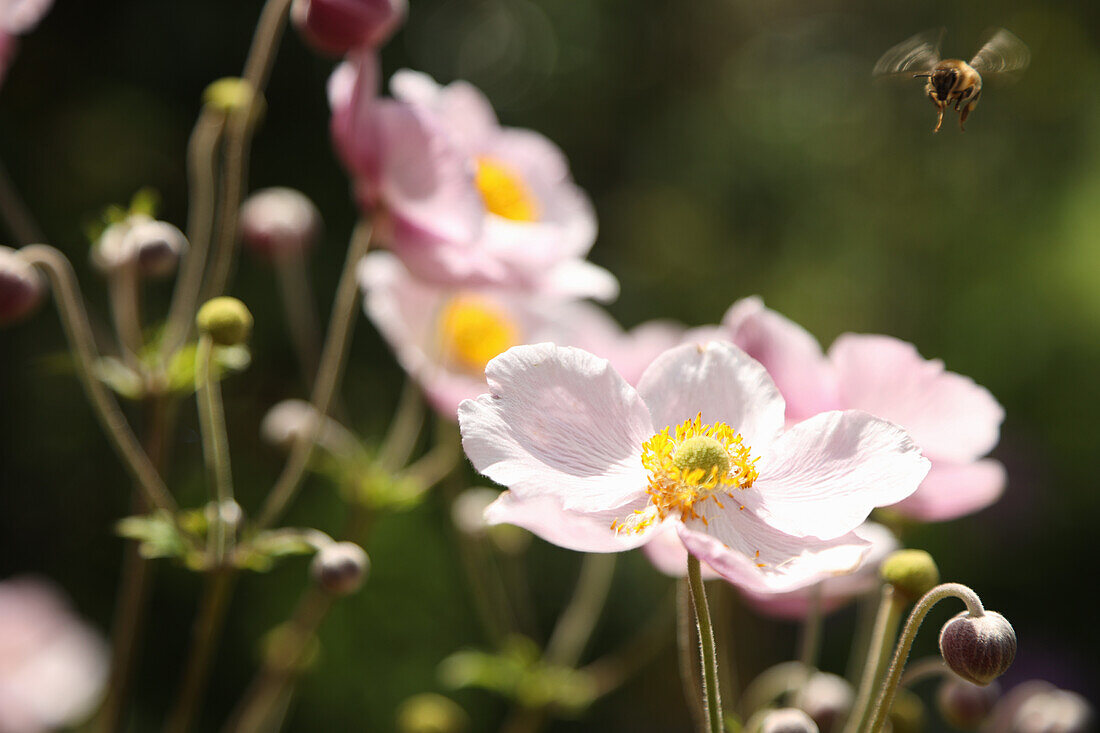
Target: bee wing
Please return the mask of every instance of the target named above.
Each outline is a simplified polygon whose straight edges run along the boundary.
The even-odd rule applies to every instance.
[[[931,70],[940,59],[939,50],[946,29],[940,28],[926,31],[913,36],[891,48],[883,54],[874,66],[873,75],[880,77],[898,77]]]
[[[1030,64],[1030,52],[1027,46],[1014,34],[1003,28],[995,28],[987,33],[987,40],[970,62],[971,66],[983,76],[1021,72]]]

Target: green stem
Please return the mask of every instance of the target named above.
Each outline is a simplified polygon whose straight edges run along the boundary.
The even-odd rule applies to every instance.
[[[368,250],[371,239],[371,228],[360,222],[353,234],[344,266],[337,288],[330,321],[311,398],[311,404],[320,417],[327,416],[344,370],[353,327],[359,307],[356,274],[359,262]],[[299,488],[323,422],[318,418],[312,431],[303,432],[295,442],[283,470],[262,507],[256,527],[256,531],[269,527],[281,516]]]
[[[220,638],[235,576],[235,570],[223,567],[210,570],[193,630],[190,649],[179,691],[164,729],[164,733],[187,733],[192,730],[194,718],[200,708],[210,670],[212,658]]]
[[[867,733],[876,733],[882,729],[890,710],[897,687],[913,642],[924,618],[934,605],[949,597],[955,597],[964,601],[970,614],[976,617],[983,616],[985,612],[980,600],[973,590],[964,585],[956,583],[947,583],[935,587],[922,597],[911,612],[904,628],[874,710],[874,715]]]
[[[557,623],[544,652],[544,660],[551,664],[573,667],[578,663],[589,640],[604,607],[612,583],[617,557],[615,553],[587,554],[582,563],[580,574],[573,596]]]
[[[405,465],[415,446],[424,423],[424,406],[419,387],[412,379],[408,377],[402,390],[395,413],[379,452],[380,460],[383,466],[390,470],[395,470]]]
[[[677,641],[678,663],[684,697],[696,731],[706,731],[706,712],[703,705],[703,697],[701,683],[696,669],[695,660],[697,656],[694,651],[697,647],[692,620],[690,591],[687,578],[677,580]]]
[[[209,279],[203,291],[203,301],[224,293],[233,264],[237,241],[239,208],[247,177],[251,138],[255,127],[257,104],[262,97],[267,84],[289,12],[291,0],[267,0],[262,10],[242,76],[252,92],[248,102],[231,114],[227,123],[225,138],[223,175],[219,208],[220,219],[214,246]]]
[[[904,600],[899,598],[890,584],[883,584],[880,603],[867,653],[859,688],[849,719],[844,729],[844,733],[859,733],[870,714],[874,691],[880,679],[883,666],[896,638],[897,628],[906,604]]]
[[[143,345],[143,339],[140,314],[138,269],[136,262],[129,262],[109,274],[108,290],[111,312],[123,359],[129,367],[139,374],[144,375],[144,368],[139,358]]]
[[[320,345],[318,337],[320,325],[308,276],[307,262],[301,253],[288,253],[275,259],[274,267],[291,339],[305,384],[312,385],[316,375]]]
[[[176,352],[187,339],[197,307],[199,292],[210,246],[211,234],[214,226],[217,186],[217,151],[224,125],[224,114],[220,111],[208,106],[201,111],[188,143],[187,160],[189,187],[189,206],[187,228],[189,250],[185,253],[169,309],[161,353],[165,359]]]
[[[139,442],[115,398],[96,376],[94,371],[98,356],[87,315],[72,266],[62,253],[51,247],[39,244],[25,247],[19,251],[27,261],[43,270],[50,280],[64,329],[68,338],[80,379],[100,422],[117,453],[152,507],[164,512],[175,520],[177,505],[153,464]]]
[[[232,521],[229,515],[234,499],[231,464],[220,384],[213,374],[213,340],[209,334],[203,334],[200,338],[196,352],[195,383],[200,429],[202,436],[204,459],[213,495],[214,507],[211,534],[214,566],[220,567],[231,550],[235,539],[235,527],[226,526]]]
[[[717,658],[709,609],[701,574],[700,562],[695,556],[688,554],[688,582],[691,593],[692,603],[695,612],[697,633],[699,637],[704,698],[709,733],[722,733],[724,727],[718,681]]]

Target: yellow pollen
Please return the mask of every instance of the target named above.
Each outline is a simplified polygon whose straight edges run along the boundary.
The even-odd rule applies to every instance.
[[[513,221],[532,222],[538,219],[539,214],[536,200],[526,187],[521,177],[507,165],[492,158],[482,157],[477,160],[475,183],[489,212]]]
[[[640,532],[647,527],[670,516],[675,516],[681,520],[700,519],[706,524],[706,518],[698,513],[695,504],[711,499],[722,509],[720,495],[733,496],[736,491],[750,488],[759,475],[755,465],[757,458],[753,458],[741,435],[724,423],[702,424],[700,412],[694,419],[664,430],[650,438],[643,446],[642,463],[649,475],[648,493],[650,500],[647,506],[622,522],[616,520],[611,527],[617,531]]]
[[[518,327],[501,308],[486,298],[472,295],[458,295],[449,301],[443,309],[438,321],[438,330],[444,358],[464,369],[481,374],[491,359],[520,342]]]

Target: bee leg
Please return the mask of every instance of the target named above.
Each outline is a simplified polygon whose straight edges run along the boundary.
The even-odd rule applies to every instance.
[[[960,130],[965,133],[965,129],[964,125],[967,118],[976,105],[973,102],[968,104],[963,108],[959,120]]]
[[[933,130],[933,134],[939,131],[942,124],[944,111],[946,104],[940,101],[933,91],[929,91],[928,95],[931,100],[936,106],[938,110],[938,115],[937,122]]]

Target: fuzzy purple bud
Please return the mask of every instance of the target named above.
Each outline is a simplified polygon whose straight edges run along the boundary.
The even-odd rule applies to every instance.
[[[304,38],[321,53],[339,56],[365,46],[377,48],[384,44],[404,20],[408,6],[407,0],[294,0],[291,11],[291,19]]]
[[[355,592],[361,587],[365,579],[370,565],[368,556],[362,548],[352,542],[336,542],[321,549],[315,555],[310,568],[314,581],[325,590],[335,595],[347,595]]]
[[[23,260],[16,250],[0,245],[0,326],[20,320],[29,314],[42,300],[45,289],[42,279],[32,266]]]
[[[175,271],[179,261],[188,249],[188,242],[183,232],[173,225],[163,221],[138,221],[128,229],[123,238],[122,248],[136,258],[138,270],[144,276],[158,278],[169,276]]]
[[[253,253],[265,259],[273,259],[292,254],[301,254],[315,245],[320,235],[321,227],[320,213],[311,200],[300,192],[290,188],[274,187],[255,192],[243,204],[240,211],[240,230],[243,243]]]
[[[966,612],[960,613],[947,622],[942,628],[939,641],[941,653],[945,661],[954,672],[964,679],[979,685],[987,685],[1006,671],[1013,661],[1017,646],[1016,634],[1010,623],[999,613],[986,611],[982,616],[973,616]]]
[[[995,682],[985,686],[976,685],[970,682],[951,675],[939,687],[936,697],[937,707],[943,719],[959,730],[975,730],[985,721],[1000,697],[1000,686]]]
[[[834,674],[819,672],[815,672],[806,682],[797,698],[799,707],[811,717],[821,730],[827,731],[838,728],[840,722],[847,718],[851,710],[855,695],[851,685],[844,679]]]

